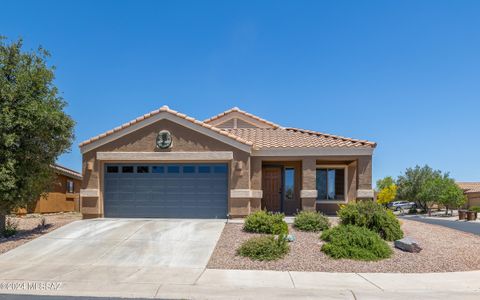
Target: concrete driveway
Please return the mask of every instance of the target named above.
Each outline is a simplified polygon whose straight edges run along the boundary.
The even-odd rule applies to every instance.
[[[117,282],[123,285],[128,295],[129,283],[144,284],[143,290],[149,295],[158,287],[158,282],[177,284],[193,284],[201,274],[205,268],[223,229],[225,220],[184,220],[162,219],[94,219],[73,222],[46,235],[23,245],[0,256],[0,280],[55,281],[62,282],[62,291],[68,291],[69,285],[77,289],[82,287],[86,291],[97,291],[101,294],[102,289],[106,289],[105,282]]]

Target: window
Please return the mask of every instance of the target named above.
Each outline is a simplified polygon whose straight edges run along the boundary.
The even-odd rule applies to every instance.
[[[184,166],[183,169],[183,173],[195,173],[195,166]]]
[[[74,193],[74,182],[71,180],[67,180],[67,184],[66,185],[67,189],[67,193]]]
[[[170,173],[179,173],[180,171],[180,167],[178,166],[168,166],[167,168],[167,172]]]
[[[152,166],[152,173],[164,173],[164,168],[165,170],[164,166]]]
[[[214,166],[214,173],[227,173],[227,167],[223,165],[219,165],[221,166]]]
[[[133,173],[134,171],[134,167],[132,166],[123,166],[122,169],[122,173]]]
[[[288,201],[293,201],[295,192],[294,190],[295,176],[295,169],[293,168],[286,168],[285,170],[284,177],[285,175],[284,182],[285,180],[284,186],[284,190],[285,200]]]
[[[149,173],[149,167],[147,166],[137,166],[137,173]]]
[[[118,173],[119,169],[119,167],[117,166],[107,166],[107,173]]]
[[[200,173],[210,173],[210,167],[208,166],[199,166],[198,171]]]
[[[346,174],[345,167],[327,167],[325,168],[317,168],[316,173],[316,188],[318,193],[317,200],[333,200],[342,201],[346,200],[345,196],[345,192]]]

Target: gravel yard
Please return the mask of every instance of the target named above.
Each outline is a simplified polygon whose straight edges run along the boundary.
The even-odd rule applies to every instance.
[[[17,233],[13,236],[8,238],[0,237],[0,254],[4,253],[38,237],[73,221],[81,219],[81,214],[77,213],[58,213],[54,214],[47,214],[43,215],[46,220],[46,226],[43,228],[40,227],[42,215],[36,214],[31,214],[23,216],[13,216],[7,217],[14,222],[18,223]]]
[[[475,235],[443,227],[412,221],[402,220],[402,228],[406,236],[416,239],[423,249],[420,253],[414,254],[401,251],[393,247],[393,243],[389,243],[394,250],[393,256],[385,260],[374,262],[369,262],[349,260],[333,260],[320,251],[322,243],[318,233],[308,233],[295,230],[290,225],[290,233],[295,235],[297,240],[291,244],[290,253],[282,260],[266,262],[253,261],[248,258],[237,256],[235,252],[242,242],[255,235],[242,230],[243,224],[227,224],[207,266],[214,269],[246,269],[292,271],[345,272],[393,272],[411,273],[444,272],[480,270],[480,237]]]

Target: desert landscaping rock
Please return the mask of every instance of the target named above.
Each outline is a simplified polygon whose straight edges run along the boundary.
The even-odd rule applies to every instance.
[[[54,214],[47,214],[43,215],[45,217],[46,225],[44,228],[38,227],[41,223],[42,215],[34,214],[22,216],[11,216],[9,217],[13,222],[18,223],[17,234],[8,238],[0,237],[0,254],[4,253],[21,245],[40,236],[67,224],[76,220],[81,220],[81,214],[77,213],[56,213]]]
[[[399,249],[407,252],[416,253],[420,252],[422,249],[414,239],[407,237],[404,238],[399,240],[397,240],[394,242],[394,246]]]
[[[294,271],[341,272],[348,272],[365,273],[369,272],[406,273],[447,272],[480,270],[480,256],[475,254],[480,252],[480,237],[448,228],[406,220],[401,220],[405,235],[415,239],[423,249],[420,253],[409,253],[395,248],[393,243],[389,243],[394,253],[391,258],[374,262],[357,261],[344,259],[336,260],[330,258],[320,251],[323,242],[319,238],[319,233],[300,232],[290,226],[290,233],[296,235],[296,241],[290,244],[290,253],[280,260],[276,261],[262,262],[254,261],[236,255],[235,251],[243,242],[255,234],[242,232],[242,224],[227,224],[217,245],[207,267],[217,269],[244,269]]]

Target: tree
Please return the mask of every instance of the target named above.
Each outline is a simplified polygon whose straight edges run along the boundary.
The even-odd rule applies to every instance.
[[[439,198],[439,204],[444,205],[446,210],[445,214],[447,215],[449,210],[460,207],[466,203],[467,199],[463,192],[453,179],[449,178],[447,174],[447,176],[444,180],[442,191]]]
[[[378,191],[380,191],[395,184],[395,183],[394,179],[390,176],[388,176],[382,179],[377,180],[376,184],[377,190]]]
[[[73,138],[74,121],[63,110],[67,103],[58,94],[58,90],[54,84],[54,67],[48,66],[46,62],[50,55],[43,47],[35,51],[22,51],[23,42],[19,40],[8,44],[5,38],[0,37],[0,233],[5,228],[5,216],[15,209],[26,206],[36,200],[42,194],[47,191],[52,181],[53,175],[50,165],[55,162],[58,156],[70,148]]]
[[[392,201],[396,198],[397,191],[397,187],[396,185],[392,183],[390,186],[385,187],[378,192],[377,197],[377,203],[385,205]]]
[[[424,181],[419,194],[417,197],[425,205],[422,209],[427,210],[429,215],[431,214],[431,209],[434,204],[438,204],[442,195],[445,184],[445,177],[448,177],[448,175],[440,175],[436,176],[430,177]]]
[[[415,168],[408,168],[403,175],[399,176],[397,180],[397,184],[398,188],[397,193],[397,198],[416,202],[421,209],[427,210],[429,206],[429,203],[432,199],[433,194],[428,194],[425,189],[432,189],[434,184],[433,180],[442,176],[441,171],[437,170],[434,170],[427,165],[421,167],[417,165]]]

